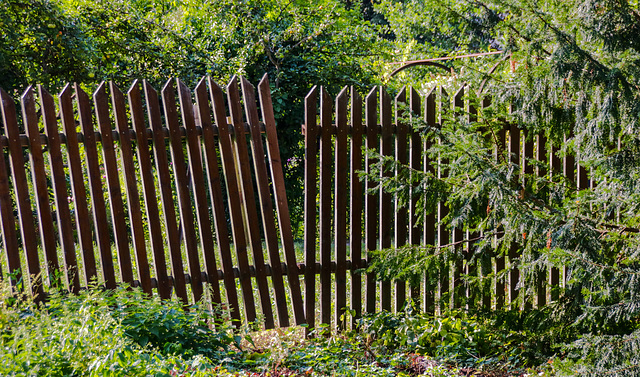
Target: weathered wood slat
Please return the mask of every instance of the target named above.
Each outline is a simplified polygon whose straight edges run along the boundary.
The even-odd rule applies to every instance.
[[[547,176],[547,172],[544,167],[549,160],[547,154],[547,138],[542,134],[538,134],[536,137],[536,142],[537,146],[536,151],[536,160],[544,164],[538,166],[536,170],[536,174],[538,178],[543,178]],[[549,280],[547,276],[548,272],[547,268],[542,268],[538,273],[536,287],[536,304],[539,309],[547,303],[547,283]]]
[[[0,218],[2,222],[2,240],[8,269],[7,274],[13,287],[20,281],[23,275],[21,266],[19,246],[16,229],[16,220],[13,214],[13,208],[9,178],[4,150],[0,150]],[[0,96],[2,117],[3,124],[7,124],[7,118],[8,114],[4,107],[10,105],[4,101],[10,101],[10,98],[4,92],[0,92],[2,97]]]
[[[353,86],[351,88],[351,116],[352,132],[351,141],[350,188],[351,195],[349,204],[350,210],[350,253],[352,265],[351,282],[351,301],[350,305],[355,314],[352,319],[352,326],[355,330],[356,324],[356,320],[362,316],[362,277],[360,272],[354,272],[363,267],[362,263],[363,205],[363,186],[357,172],[363,170],[362,144],[363,146],[362,99]]]
[[[477,251],[477,242],[469,241],[464,245],[464,256],[465,262],[464,273],[471,278],[478,278],[478,264],[480,263],[479,258],[474,258]],[[465,108],[465,119],[471,124],[478,121],[478,117],[477,110],[474,104],[476,100],[474,90],[468,90],[467,95],[467,100]],[[467,281],[465,284],[465,293],[467,300],[465,308],[467,310],[480,307],[478,303],[480,289]],[[480,239],[481,233],[479,232],[467,231],[466,236],[468,240]]]
[[[91,222],[88,207],[79,147],[78,139],[76,133],[76,125],[74,117],[74,111],[72,99],[72,90],[70,85],[67,85],[59,95],[59,107],[65,136],[67,140],[66,149],[67,149],[69,170],[71,177],[71,184],[77,232],[82,254],[82,263],[85,274],[85,283],[88,283],[97,278],[97,270],[91,230]]]
[[[397,95],[395,99],[395,123],[397,128],[395,142],[395,158],[400,164],[407,165],[409,161],[408,150],[408,124],[402,119],[407,116],[407,112],[401,107],[407,105],[407,91],[404,87]],[[405,246],[407,242],[408,232],[408,211],[407,206],[401,206],[398,197],[395,197],[393,205],[395,212],[394,228],[395,232],[394,241],[394,247],[399,248]],[[397,280],[395,290],[395,311],[398,312],[404,307],[406,300],[406,282]],[[394,174],[398,174],[397,170]]]
[[[451,267],[446,263],[439,271],[439,284],[438,289],[439,293],[438,298],[438,313],[442,312],[443,306],[450,305],[453,303],[449,300],[450,291],[449,287],[450,283],[450,273]],[[450,237],[450,233],[442,221],[447,216],[449,211],[444,201],[438,203],[437,217],[438,221],[437,232],[438,246],[442,247],[451,243]],[[439,104],[438,123],[437,127],[441,127],[446,117],[450,110],[451,103],[447,93],[441,86],[438,100]],[[448,165],[448,161],[438,155],[437,170],[438,179],[446,178],[447,174],[446,166]],[[438,144],[442,141],[438,139]]]
[[[550,179],[554,180],[554,176],[562,174],[564,169],[565,165],[559,155],[560,149],[558,146],[558,142],[551,141],[549,168]],[[550,296],[549,299],[551,301],[557,301],[559,297],[560,279],[560,270],[556,267],[551,267],[549,275]]]
[[[335,312],[336,322],[339,329],[344,329],[346,324],[341,319],[343,316],[347,302],[346,258],[347,254],[347,225],[348,187],[348,127],[348,87],[344,87],[335,100],[335,122],[337,127],[337,131],[334,144],[334,218],[334,238],[336,263],[335,284]]]
[[[465,247],[462,243],[464,239],[464,230],[459,226],[453,229],[453,238],[455,254],[453,265],[453,288],[451,302],[452,307],[461,308],[466,300],[465,293],[464,284],[461,279],[464,272],[464,261],[461,256]],[[465,87],[463,84],[453,96],[453,108],[456,119],[458,119],[463,115],[464,107]]]
[[[12,175],[12,180],[15,192],[21,231],[23,249],[25,253],[32,291],[39,295],[43,293],[41,270],[37,247],[37,242],[38,238],[36,232],[29,193],[23,150],[19,138],[20,131],[19,130],[15,103],[5,91],[0,89],[0,99],[2,102],[2,113],[4,128],[9,144],[9,157],[11,165]]]
[[[241,83],[246,118],[250,126],[251,149],[253,157],[253,164],[257,186],[258,196],[261,208],[260,213],[263,226],[266,245],[270,260],[272,272],[271,280],[275,293],[275,301],[280,327],[289,327],[289,317],[281,263],[278,244],[278,236],[275,221],[275,217],[269,186],[268,172],[265,159],[266,158],[261,134],[254,87],[242,76]]]
[[[410,121],[408,130],[409,140],[409,165],[412,171],[411,175],[413,179],[415,174],[422,170],[422,139],[420,133],[413,128],[416,118],[420,119],[422,113],[420,96],[414,88],[409,88],[409,106],[410,112],[409,117]],[[411,199],[408,211],[408,243],[415,246],[420,245],[422,232],[419,226],[418,226],[421,214],[417,212],[418,200],[417,192],[419,183],[415,183],[411,188]],[[419,284],[412,283],[410,286],[410,296],[416,307],[420,308],[422,303],[420,282]]]
[[[436,303],[436,296],[437,286],[435,277],[438,275],[437,271],[425,271],[424,309],[428,313],[435,313]],[[423,241],[425,245],[437,246],[437,229],[436,225],[437,219],[437,209],[432,213],[430,213],[425,216],[423,231]],[[437,127],[436,114],[437,116],[436,101],[436,88],[432,88],[425,96],[424,107],[424,120],[427,125],[432,128]],[[433,162],[426,152],[423,157],[423,171],[428,174],[437,177],[438,172]],[[427,152],[433,145],[433,141],[428,138],[424,138],[423,145],[423,151]]]
[[[69,194],[67,186],[67,177],[64,168],[64,161],[61,148],[60,135],[56,118],[56,110],[53,97],[41,86],[37,86],[39,94],[45,134],[47,135],[48,143],[49,160],[51,168],[51,175],[58,227],[57,228],[66,271],[66,282],[71,292],[76,293],[80,291],[80,283],[79,278],[80,272],[78,269],[73,233],[74,227],[71,216],[69,205]]]
[[[85,136],[84,143],[88,177],[92,204],[93,220],[102,269],[103,278],[107,289],[115,289],[117,284],[116,281],[110,242],[110,235],[107,218],[106,204],[104,198],[101,171],[94,131],[93,118],[90,102],[88,95],[82,90],[78,84],[74,84],[74,89],[78,106],[78,113],[82,129]]]
[[[182,139],[180,134],[173,81],[169,79],[162,89],[162,100],[165,119],[165,123],[169,129],[171,135],[170,139],[171,157],[180,213],[180,227],[188,261],[189,273],[191,277],[191,288],[195,302],[202,298],[203,292],[203,284],[198,251],[197,238],[194,225],[194,218],[192,210],[190,190],[189,187],[193,178],[189,176],[187,170],[188,162],[184,156]]]
[[[501,310],[505,304],[505,288],[506,288],[504,279],[499,278],[498,274],[506,269],[506,263],[505,256],[501,253],[495,256],[495,279],[494,283],[495,295],[495,310]],[[496,148],[496,160],[499,162],[503,162],[506,157],[505,155],[506,141],[506,129],[502,128],[498,133],[498,138]],[[501,242],[499,236],[495,236],[494,238],[495,248]]]
[[[196,99],[196,105],[198,117],[202,131],[202,138],[204,143],[205,155],[204,160],[207,171],[208,180],[216,234],[216,238],[220,251],[226,295],[231,311],[230,313],[234,326],[239,327],[241,324],[241,315],[234,275],[230,243],[230,239],[225,216],[222,188],[222,182],[220,179],[217,152],[214,140],[213,126],[207,90],[207,79],[203,78],[197,86],[195,91]]]
[[[185,304],[189,302],[186,287],[186,281],[184,273],[180,242],[180,238],[174,201],[168,160],[165,142],[161,122],[160,102],[156,90],[145,81],[143,84],[145,93],[148,118],[153,134],[153,144],[154,158],[156,165],[156,169],[161,197],[170,257],[173,272],[174,286],[176,290],[176,294]],[[147,206],[155,199],[148,196],[152,193],[150,189],[145,189],[147,202]],[[142,124],[136,125],[136,131],[138,135],[142,132]],[[139,151],[141,154],[145,152]]]
[[[209,213],[209,204],[207,199],[200,142],[196,128],[194,114],[194,109],[191,91],[182,81],[177,80],[180,108],[182,116],[182,122],[186,129],[188,162],[191,184],[195,197],[195,206],[198,225],[200,244],[200,248],[204,256],[204,264],[206,272],[209,278],[209,283],[212,288],[212,299],[214,303],[221,303],[220,289],[217,277],[217,270],[216,251],[214,246],[212,225]]]
[[[380,119],[381,129],[380,152],[382,156],[394,156],[393,145],[393,133],[391,99],[385,89],[381,87],[380,92]],[[393,223],[392,204],[393,199],[391,194],[381,190],[380,197],[380,217],[379,221],[380,245],[382,249],[390,248],[392,244],[392,240],[395,228]],[[381,281],[381,309],[391,311],[392,281]],[[382,171],[382,177],[391,177],[393,172],[387,171]]]
[[[59,286],[61,282],[58,275],[59,269],[59,265],[56,247],[56,240],[53,219],[49,201],[49,193],[47,185],[43,153],[38,126],[38,117],[36,113],[35,100],[31,85],[23,94],[21,98],[22,115],[25,131],[30,141],[29,153],[29,157],[31,164],[31,174],[33,181],[33,187],[35,191],[35,198],[38,217],[38,227],[42,246],[44,250],[45,261],[49,282],[52,286]]]
[[[367,251],[378,250],[378,222],[379,200],[379,193],[372,193],[376,185],[374,181],[367,179],[365,183],[368,194],[365,197],[365,227],[366,247]],[[374,87],[368,94],[365,99],[366,144],[366,149],[374,151],[378,151],[380,147],[378,137],[379,133],[378,128],[377,114],[378,100],[378,87]],[[376,310],[376,274],[371,272],[366,274],[366,313],[374,313]],[[366,165],[366,172],[371,174],[371,167],[375,160],[368,157]],[[367,261],[371,263],[371,257],[367,255]]]
[[[125,101],[124,95],[112,81],[110,84],[111,100],[115,123],[119,136],[121,156],[121,163],[123,170],[127,193],[127,202],[131,233],[133,246],[136,259],[136,268],[143,291],[148,294],[152,293],[150,270],[146,248],[142,210],[141,210],[137,176],[135,167],[133,146],[129,124],[127,117]],[[166,298],[166,288],[161,294],[161,298]],[[142,143],[146,145],[146,140],[142,139]],[[111,130],[107,129],[102,132],[108,132]],[[119,177],[114,176],[110,179],[115,179]],[[135,117],[134,110],[131,117]],[[117,186],[114,183],[114,191]],[[103,143],[103,148],[107,147]],[[122,238],[128,238],[123,235]]]
[[[227,93],[230,110],[231,119],[234,126],[234,137],[235,155],[238,160],[239,169],[240,197],[244,205],[249,242],[253,255],[254,263],[261,306],[264,317],[265,328],[269,329],[275,326],[272,306],[266,274],[262,244],[260,237],[259,224],[259,219],[256,206],[251,173],[246,134],[243,125],[242,113],[240,97],[238,86],[238,79],[234,76],[227,87]]]
[[[304,210],[304,254],[306,268],[304,273],[305,287],[304,291],[305,311],[305,317],[308,328],[315,328],[316,290],[316,280],[315,271],[317,246],[316,248],[317,234],[316,220],[317,212],[317,196],[318,132],[317,122],[318,110],[318,87],[315,85],[305,98],[305,127],[304,137],[305,143]]]
[[[135,148],[137,152],[138,164],[142,185],[150,243],[159,294],[162,299],[168,299],[171,295],[171,290],[164,252],[164,244],[156,193],[153,177],[154,173],[151,161],[148,140],[146,136],[148,130],[144,120],[144,111],[140,89],[140,83],[136,80],[130,88],[127,94],[132,124],[136,141]],[[127,183],[129,191],[129,210],[131,214],[134,231],[133,235],[137,258],[142,259],[140,254],[144,251],[146,256],[146,248],[143,242],[144,234],[138,235],[140,228],[136,223],[142,221],[142,214],[138,215],[136,211],[140,211],[139,197],[136,201],[137,189],[130,186],[136,182],[128,182],[132,178],[127,177]],[[122,125],[118,117],[122,114],[122,104],[119,98],[121,94],[113,84],[111,93],[114,93],[114,106],[118,128],[122,127],[122,131],[126,133],[129,126]],[[126,172],[132,167],[127,167],[129,158],[124,150],[127,149],[125,137],[121,136],[123,155],[125,162],[125,174],[130,175]]]
[[[492,271],[492,258],[489,253],[485,252],[481,258],[480,265],[480,271],[482,278],[482,306],[483,310],[490,310],[492,305],[492,295],[493,287],[491,283],[492,281],[491,275]],[[481,103],[482,108],[484,109],[490,106],[490,98],[484,96]],[[486,138],[490,140],[485,140],[488,144],[492,143],[491,136],[487,135]],[[493,151],[489,152],[493,154]]]
[[[219,139],[221,159],[224,173],[230,210],[231,226],[240,274],[240,281],[245,309],[246,320],[250,323],[256,321],[256,311],[251,279],[251,275],[248,258],[247,244],[245,226],[243,222],[241,191],[238,180],[240,173],[236,171],[235,158],[232,142],[232,136],[227,125],[225,102],[222,90],[215,82],[209,79],[209,88],[213,104],[214,117],[219,130]]]
[[[109,109],[108,98],[106,92],[106,83],[103,82],[96,90],[93,95],[97,123],[102,136],[102,152],[104,167],[106,174],[109,202],[111,209],[111,217],[113,221],[115,244],[119,263],[120,277],[121,281],[133,286],[133,271],[129,247],[128,234],[126,223],[126,217],[120,184],[114,144],[112,136],[112,126],[109,114]],[[147,278],[146,287],[146,292],[151,293],[150,281]]]
[[[513,308],[519,308],[519,298],[518,285],[520,277],[520,272],[518,267],[517,267],[520,256],[520,247],[517,242],[512,242],[509,249],[509,263],[510,267],[509,272],[509,289],[508,293],[509,299],[509,305]],[[521,167],[520,169],[521,163],[520,159],[521,155],[521,135],[520,130],[517,124],[511,123],[509,126],[509,152],[511,163],[517,167],[513,170],[516,177],[514,177],[514,182],[521,182],[520,175]]]
[[[266,140],[269,162],[274,190],[274,197],[277,207],[277,213],[280,231],[281,240],[288,269],[287,273],[289,286],[295,321],[298,325],[305,323],[305,316],[295,252],[295,248],[286,193],[286,189],[284,183],[284,176],[280,154],[274,113],[269,82],[267,75],[265,74],[260,82],[258,86],[262,116],[265,126]]]
[[[320,242],[321,274],[320,278],[321,290],[321,322],[324,324],[331,324],[331,299],[332,293],[331,274],[332,244],[332,239],[331,235],[333,214],[332,211],[332,178],[333,174],[332,163],[332,100],[324,87],[321,87],[320,94],[320,127],[321,131],[320,150]]]

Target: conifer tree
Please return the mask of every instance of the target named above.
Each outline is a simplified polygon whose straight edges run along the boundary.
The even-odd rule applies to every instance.
[[[451,212],[444,220],[449,227],[460,227],[484,235],[475,256],[494,250],[505,254],[514,241],[520,245],[523,254],[517,262],[525,287],[530,287],[543,269],[553,267],[566,271],[565,281],[552,312],[579,336],[566,347],[567,357],[561,366],[568,375],[640,375],[640,331],[637,326],[640,311],[640,11],[637,1],[615,0],[555,1],[511,0],[414,0],[405,2],[382,1],[379,11],[388,16],[392,10],[397,20],[408,20],[403,24],[390,19],[399,49],[412,43],[418,53],[434,52],[427,34],[449,39],[439,41],[437,46],[450,46],[449,56],[481,46],[504,50],[510,62],[486,77],[488,70],[496,61],[455,62],[461,80],[476,88],[485,83],[482,95],[492,99],[492,105],[481,112],[478,122],[468,122],[465,117],[447,119],[439,130],[422,126],[426,137],[440,140],[426,153],[450,160],[447,178],[438,178],[430,173],[409,172],[408,168],[382,158],[370,178],[379,177],[379,170],[389,168],[402,172],[392,178],[380,180],[380,185],[406,199],[412,185],[419,184],[421,210],[432,213],[438,200],[445,200]],[[533,174],[524,174],[507,151],[497,147],[495,135],[509,123],[516,123],[529,137],[541,133],[564,155],[573,156],[591,179],[589,187],[577,187],[576,182],[553,170],[548,161],[526,161],[536,167]],[[412,275],[404,269],[403,254],[392,251],[380,253],[376,267],[383,276]],[[429,10],[425,16],[414,12],[420,8]],[[496,233],[502,234],[498,242],[492,241]],[[538,168],[548,173],[539,177]]]

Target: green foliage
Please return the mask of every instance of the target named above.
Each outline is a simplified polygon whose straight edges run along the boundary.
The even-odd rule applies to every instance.
[[[621,0],[587,1],[415,1],[383,3],[396,20],[409,19],[407,26],[397,21],[398,46],[412,47],[422,35],[438,34],[447,41],[437,43],[457,54],[478,34],[477,46],[491,46],[509,53],[508,62],[489,74],[497,58],[451,62],[459,76],[454,80],[437,79],[456,89],[455,83],[467,82],[473,90],[484,84],[484,94],[491,97],[492,105],[483,109],[477,102],[478,120],[469,122],[469,114],[451,114],[436,128],[416,125],[433,144],[426,153],[434,160],[440,158],[448,161],[446,177],[414,171],[387,159],[381,159],[366,178],[375,180],[383,170],[399,172],[398,177],[378,179],[380,186],[396,194],[407,203],[415,185],[422,214],[433,213],[438,200],[444,199],[450,211],[441,223],[452,229],[456,227],[480,236],[472,242],[476,250],[472,264],[496,253],[506,255],[513,244],[518,244],[523,254],[513,264],[519,268],[523,288],[534,287],[540,272],[552,267],[567,271],[566,284],[558,292],[562,298],[549,314],[575,329],[580,336],[559,338],[567,342],[567,357],[558,372],[575,373],[638,375],[637,324],[639,309],[638,290],[640,201],[639,195],[640,61],[638,22],[640,15],[637,2]],[[589,175],[592,183],[578,190],[575,181],[567,179],[550,165],[549,156],[543,161],[526,159],[534,173],[525,173],[499,141],[499,133],[515,122],[530,141],[539,132],[560,151],[560,156],[573,155]],[[402,251],[381,252],[373,270],[387,269],[379,274],[390,279],[396,272],[408,276],[442,260],[458,258],[455,249],[430,247],[422,250],[439,256],[419,257],[414,249],[405,260]],[[459,14],[443,23],[429,12],[424,16],[414,10],[424,3],[433,4],[436,15]]]
[[[111,375],[157,375],[161,376],[178,375],[209,375],[224,359],[234,357],[230,347],[235,342],[228,329],[223,327],[213,328],[214,321],[220,317],[202,307],[193,307],[187,312],[178,301],[163,302],[146,297],[138,291],[120,289],[112,293],[104,293],[96,289],[84,291],[76,297],[54,293],[45,304],[36,304],[28,297],[11,299],[11,292],[6,284],[2,284],[2,304],[0,308],[0,357],[3,361],[0,366],[0,375],[40,375],[55,376],[88,375],[96,376]]]

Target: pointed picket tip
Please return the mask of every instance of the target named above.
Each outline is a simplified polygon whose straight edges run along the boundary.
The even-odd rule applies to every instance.
[[[347,98],[349,90],[349,87],[345,85],[336,98],[336,101],[341,101]]]
[[[406,86],[403,86],[396,96],[395,99],[396,102],[405,102],[406,100],[406,95],[407,91]]]
[[[133,93],[138,92],[139,94],[140,90],[140,81],[139,79],[135,79],[127,91],[127,95],[131,95]]]
[[[157,97],[157,91],[147,80],[143,80],[143,86],[145,93],[147,96],[147,97],[151,95]]]
[[[195,88],[195,92],[200,94],[204,92],[206,93],[208,77],[207,76],[203,76],[198,82]]]
[[[39,85],[37,86],[38,90],[38,94],[40,98],[41,104],[42,109],[46,109],[48,105],[53,103],[53,97],[46,89],[43,85]]]
[[[72,84],[71,83],[67,83],[64,87],[59,93],[58,96],[59,98],[66,97],[71,95],[72,88]]]
[[[174,87],[173,84],[174,79],[172,78],[171,78],[166,81],[161,90],[163,97],[168,94],[173,94]]]
[[[107,96],[106,95],[106,82],[104,81],[102,81],[99,85],[97,89],[93,92],[92,97],[96,100],[101,97]]]
[[[262,77],[258,85],[258,88],[262,90],[266,89],[270,89],[270,84],[267,73],[265,73]]]
[[[314,85],[305,97],[305,102],[311,100],[315,97],[317,97],[318,91],[318,86],[316,85]]]
[[[25,90],[21,96],[21,101],[30,100],[28,99],[33,99],[33,86],[31,85],[29,85]]]
[[[377,94],[378,88],[377,86],[374,86],[365,97],[365,101],[368,102],[375,100],[377,97],[376,92]]]
[[[213,99],[218,95],[220,95],[224,97],[224,93],[222,87],[214,80],[210,77],[207,77],[207,82],[209,86],[209,90],[212,98]]]
[[[241,76],[240,78],[243,95],[244,98],[248,95],[255,95],[255,88],[245,77]],[[246,102],[247,98],[245,98]]]
[[[230,89],[235,86],[236,88],[238,85],[238,77],[237,75],[233,75],[233,76],[230,80],[226,87],[227,91]]]
[[[123,92],[122,92],[114,81],[109,81],[108,83],[110,92],[114,95],[117,95],[123,97]]]

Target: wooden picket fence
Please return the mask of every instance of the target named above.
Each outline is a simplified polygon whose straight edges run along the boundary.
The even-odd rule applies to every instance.
[[[373,88],[364,99],[352,88],[343,88],[334,101],[324,88],[314,87],[305,99],[305,123],[303,127],[306,150],[305,183],[305,265],[316,265],[319,272],[320,292],[316,292],[317,282],[315,270],[305,269],[305,303],[307,324],[312,327],[319,323],[346,326],[341,320],[347,307],[358,316],[383,310],[400,310],[410,297],[420,310],[437,313],[446,305],[451,307],[497,309],[507,306],[522,308],[545,305],[557,291],[551,288],[564,284],[566,272],[553,268],[540,274],[533,289],[535,294],[525,298],[518,286],[520,278],[517,263],[520,253],[518,244],[511,245],[508,255],[495,255],[479,260],[473,259],[474,243],[465,241],[479,238],[478,234],[466,234],[460,229],[449,230],[439,222],[447,215],[447,207],[441,202],[436,212],[419,225],[415,197],[409,208],[401,207],[392,195],[379,189],[374,194],[376,184],[370,181],[362,182],[356,172],[368,170],[373,161],[366,161],[362,151],[364,147],[392,157],[414,169],[446,174],[446,161],[434,162],[422,154],[435,140],[427,140],[401,120],[409,108],[411,116],[420,116],[430,127],[438,127],[448,114],[467,115],[470,121],[477,120],[478,113],[469,100],[470,89],[464,86],[451,96],[442,88],[435,88],[422,97],[414,89],[405,88],[392,100],[383,87]],[[376,281],[375,274],[360,273],[367,264],[366,251],[404,246],[408,244],[459,248],[461,258],[452,262],[444,271],[425,271],[425,279],[418,285],[410,286],[405,282]],[[528,135],[516,126],[507,124],[498,135],[498,150],[508,152],[514,162],[527,174],[562,174],[577,184],[578,189],[589,187],[589,180],[583,167],[577,166],[574,156],[559,157],[559,148],[541,135]],[[480,292],[470,289],[460,277],[467,274],[484,280]],[[548,162],[549,172],[539,169],[534,173],[532,159]],[[321,317],[316,321],[316,307]],[[485,100],[482,106],[489,106],[489,101]]]
[[[222,89],[209,78],[202,79],[193,92],[182,82],[169,79],[159,95],[149,83],[136,81],[125,95],[113,84],[101,84],[90,98],[79,85],[67,85],[55,99],[42,87],[28,88],[20,98],[21,113],[5,91],[0,91],[2,118],[0,165],[0,210],[4,272],[16,287],[25,286],[42,295],[44,282],[77,292],[96,280],[109,290],[124,282],[165,299],[175,296],[187,304],[199,300],[210,291],[211,302],[227,304],[235,324],[263,320],[266,328],[278,326],[289,326],[291,315],[295,324],[305,323],[302,298],[268,80],[265,76],[258,86],[260,106],[256,102],[255,88],[246,80],[233,78],[226,88],[226,99]]]

